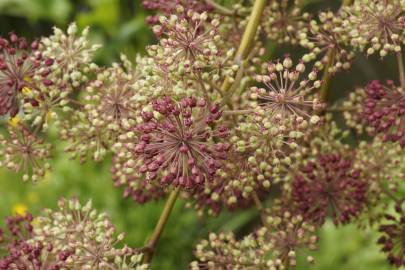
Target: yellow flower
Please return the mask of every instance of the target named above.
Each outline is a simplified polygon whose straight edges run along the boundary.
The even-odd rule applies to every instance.
[[[32,78],[28,76],[24,76],[24,81],[28,82],[32,82]]]
[[[27,96],[31,94],[30,93],[33,91],[28,87],[23,87],[22,92],[23,94]]]
[[[12,213],[16,215],[25,216],[28,210],[27,206],[26,205],[21,203],[18,203],[14,205],[12,209]]]
[[[8,120],[8,124],[14,127],[15,127],[20,123],[21,119],[19,116],[16,116]]]

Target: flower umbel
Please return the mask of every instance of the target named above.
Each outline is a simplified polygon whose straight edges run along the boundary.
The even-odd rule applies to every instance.
[[[266,18],[269,17],[263,23],[264,28],[264,32],[268,35],[269,39],[274,40],[281,44],[285,43],[296,44],[299,42],[298,35],[305,27],[305,20],[309,18],[309,13],[302,12],[302,0],[294,0],[292,5],[290,5],[288,0],[277,0],[271,2],[267,7],[264,12]]]
[[[8,114],[13,117],[18,113],[24,90],[26,93],[33,87],[32,80],[35,74],[39,69],[42,58],[41,53],[36,52],[39,46],[38,41],[34,41],[30,46],[26,40],[17,36],[17,35],[11,32],[8,40],[4,38],[0,37],[0,116]]]
[[[288,269],[296,266],[296,253],[302,249],[315,250],[318,239],[315,233],[315,226],[304,220],[304,218],[300,215],[294,215],[290,212],[284,210],[283,213],[273,214],[272,216],[268,216],[265,221],[265,226],[260,229],[256,232],[258,241],[260,246],[271,253],[271,258],[266,262],[270,269]],[[313,263],[315,259],[311,256],[307,256],[307,260],[309,263]]]
[[[168,18],[164,17],[161,18],[161,25],[157,25],[153,28],[155,33],[162,36],[160,40],[160,45],[154,45],[149,47],[149,52],[151,56],[155,57],[161,64],[169,66],[171,71],[178,72],[181,74],[185,72],[189,73],[206,68],[218,67],[220,52],[216,44],[220,38],[218,34],[219,20],[215,19],[208,21],[208,17],[207,13],[198,13],[192,10],[186,11],[180,7],[177,13],[182,13],[186,12],[186,16],[180,17],[176,15],[172,15]]]
[[[301,79],[301,74],[305,71],[305,67],[303,63],[299,63],[297,66],[293,67],[293,62],[288,56],[281,62],[271,62],[267,64],[268,75],[257,75],[255,80],[259,83],[263,83],[265,87],[254,87],[250,89],[252,99],[256,101],[259,106],[273,117],[280,119],[292,118],[294,122],[301,122],[312,117],[310,111],[322,108],[322,104],[317,96],[313,96],[315,90],[321,86],[321,81],[317,80],[317,72],[314,70],[310,72],[307,79]]]
[[[403,0],[356,0],[352,6],[344,7],[344,13],[342,14],[346,19],[343,26],[350,31],[352,45],[361,49],[367,48],[367,54],[370,55],[379,52],[380,56],[383,57],[392,51],[397,52],[401,51],[401,45],[403,45],[405,41],[405,15],[404,17],[405,3]]]
[[[366,201],[367,184],[361,177],[360,171],[353,168],[352,162],[340,154],[324,154],[317,157],[316,162],[309,161],[295,176],[292,186],[292,198],[305,219],[322,225],[327,217],[331,217],[335,224],[344,224],[359,215],[365,205]]]
[[[366,90],[367,96],[364,103],[365,108],[364,113],[365,118],[369,125],[373,130],[374,133],[379,133],[383,134],[383,138],[385,141],[398,142],[403,147],[405,147],[405,90],[400,87],[395,86],[393,81],[387,81],[386,85],[381,84],[379,81],[373,81],[367,85]]]
[[[335,73],[340,70],[350,68],[352,59],[354,58],[354,53],[346,48],[348,41],[348,36],[344,31],[342,24],[342,20],[332,12],[321,12],[319,15],[319,22],[315,20],[311,20],[308,25],[308,30],[299,33],[300,45],[310,50],[310,53],[303,56],[303,61],[308,62],[316,59],[315,66],[320,70],[324,69],[329,63],[330,65],[328,72]],[[330,52],[332,50],[333,57],[331,57]]]
[[[116,235],[116,229],[111,223],[106,214],[97,212],[92,206],[91,200],[82,206],[77,199],[66,200],[62,199],[58,203],[59,207],[59,211],[46,210],[44,215],[37,218],[34,230],[34,240],[51,242],[53,246],[53,252],[59,253],[70,252],[70,256],[66,260],[66,265],[68,269],[96,269],[105,270],[109,269],[126,270],[141,270],[148,269],[147,265],[140,265],[141,256],[127,246],[120,248],[116,247],[124,238],[124,234]]]
[[[205,181],[210,180],[221,166],[221,161],[226,158],[226,153],[231,145],[227,143],[213,142],[217,139],[221,140],[227,136],[227,129],[222,126],[214,127],[222,115],[217,105],[210,105],[203,99],[198,99],[191,97],[182,99],[178,102],[168,97],[156,100],[152,104],[153,112],[142,112],[144,122],[136,127],[135,132],[139,133],[139,142],[135,145],[127,144],[122,147],[133,147],[127,150],[133,153],[133,157],[126,163],[126,167],[133,167],[146,175],[147,180],[152,180],[158,178],[161,184],[179,186],[186,188],[192,188],[198,185],[202,185]],[[140,156],[141,162],[134,161],[135,156]]]
[[[9,138],[6,138],[0,134],[0,152],[2,159],[0,162],[0,166],[7,168],[16,172],[23,172],[23,180],[27,182],[30,178],[35,182],[45,175],[46,170],[50,169],[50,166],[47,160],[50,156],[50,150],[51,146],[31,132],[27,127],[22,124],[18,124],[16,127],[9,126],[8,128]]]

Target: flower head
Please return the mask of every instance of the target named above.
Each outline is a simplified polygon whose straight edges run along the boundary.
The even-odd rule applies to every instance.
[[[43,216],[38,217],[34,230],[34,240],[51,242],[53,246],[52,252],[57,253],[62,253],[71,252],[69,257],[66,260],[67,269],[100,269],[105,270],[109,269],[126,270],[142,270],[147,269],[147,265],[140,265],[141,256],[127,246],[120,248],[116,247],[124,238],[124,234],[116,235],[116,230],[107,216],[103,213],[99,213],[92,207],[91,200],[82,206],[77,199],[67,200],[63,199],[58,202],[59,207],[59,211],[46,210]]]
[[[169,17],[160,17],[161,24],[154,27],[154,31],[160,38],[160,45],[154,45],[149,47],[149,54],[155,58],[162,65],[168,66],[170,71],[181,74],[189,73],[209,67],[211,68],[219,65],[221,52],[218,48],[217,43],[221,37],[218,34],[219,20],[215,19],[208,21],[208,17],[207,13],[198,13],[189,9],[185,16],[172,15]],[[185,12],[183,8],[178,7],[179,14]]]
[[[137,93],[133,87],[135,79],[133,74],[127,73],[120,67],[116,66],[99,73],[96,80],[92,81],[86,89],[84,100],[84,109],[88,115],[91,123],[95,126],[104,129],[104,133],[109,130],[112,132],[117,133],[119,129],[128,127],[134,124],[135,120],[139,113],[140,109],[140,104],[137,102],[136,97]]]
[[[313,95],[315,90],[321,86],[321,82],[317,78],[317,72],[314,70],[310,72],[307,79],[302,79],[301,74],[305,71],[305,67],[303,63],[299,63],[297,66],[293,67],[293,61],[287,56],[283,61],[271,62],[267,64],[267,75],[256,75],[256,81],[264,85],[264,87],[253,87],[250,89],[251,97],[255,102],[253,106],[262,108],[267,114],[276,119],[282,119],[291,118],[291,122],[301,122],[312,117],[311,111],[316,111],[323,107],[319,99]]]
[[[196,246],[195,255],[197,257],[197,261],[193,261],[189,267],[193,270],[224,270],[231,269],[240,270],[244,269],[249,270],[260,269],[266,267],[266,253],[258,245],[257,241],[253,235],[246,236],[241,240],[237,240],[233,233],[219,233],[221,234],[210,233],[208,240],[203,240]]]
[[[300,215],[295,215],[288,211],[283,211],[283,213],[276,213],[267,217],[265,221],[265,225],[256,232],[257,238],[260,246],[271,254],[270,258],[267,262],[267,266],[272,267],[277,270],[282,269],[288,269],[296,266],[296,254],[303,249],[315,250],[318,239],[315,233],[315,227],[308,222]],[[307,260],[309,263],[313,263],[315,259],[311,256],[307,256]]]
[[[311,52],[303,56],[303,61],[308,62],[317,59],[314,66],[321,70],[330,63],[329,72],[334,73],[342,69],[348,69],[351,65],[351,61],[354,57],[354,53],[346,49],[346,45],[349,39],[342,25],[342,20],[332,12],[321,12],[319,15],[319,23],[315,20],[311,20],[308,25],[308,31],[302,31],[299,35],[300,45],[310,50]],[[331,52],[333,53],[333,58],[329,57]],[[333,62],[329,62],[331,58]]]
[[[191,263],[191,269],[195,270],[202,269],[218,269],[222,270],[231,269],[272,269],[276,270],[287,269],[296,266],[296,253],[302,249],[308,249],[312,250],[316,249],[317,237],[314,235],[315,231],[315,227],[304,221],[301,215],[293,215],[288,211],[281,215],[276,214],[266,218],[266,223],[255,232],[244,237],[238,241],[232,233],[210,234],[209,239],[201,241],[196,248],[195,254],[198,260]],[[308,256],[307,260],[312,263],[314,260],[312,256]]]
[[[366,202],[366,195],[368,187],[366,182],[360,178],[361,174],[359,170],[353,168],[353,162],[340,154],[320,154],[315,161],[310,161],[296,174],[292,184],[292,198],[305,219],[310,220],[322,225],[327,217],[332,217],[335,224],[345,224],[360,214],[364,207]]]
[[[374,133],[382,133],[384,141],[398,142],[403,147],[405,147],[405,93],[403,88],[394,85],[393,81],[387,81],[386,85],[381,84],[379,81],[373,81],[368,84],[365,90],[367,96],[364,103],[364,115],[366,120]]]
[[[401,52],[401,46],[405,41],[405,15],[404,17],[405,3],[403,0],[357,0],[354,4],[343,9],[343,18],[345,16],[344,27],[349,30],[352,45],[362,50],[367,48],[367,54],[370,55],[378,51],[382,58],[390,51]]]
[[[52,253],[53,249],[53,244],[40,241],[35,241],[32,239],[34,235],[32,223],[33,221],[33,216],[29,213],[23,216],[17,215],[18,216],[7,217],[5,222],[7,227],[6,231],[0,230],[0,251],[6,255],[0,258],[0,269],[11,270],[28,269],[26,270],[44,269],[57,270],[67,266],[66,263],[66,259],[73,253],[69,252],[63,252],[58,254]]]
[[[79,157],[82,163],[91,155],[94,160],[99,161],[103,159],[109,151],[111,146],[116,142],[119,135],[127,129],[135,124],[142,107],[146,104],[149,97],[143,95],[144,91],[140,89],[142,82],[137,82],[139,74],[130,67],[125,58],[123,58],[123,63],[129,67],[126,71],[121,65],[117,64],[110,68],[104,70],[98,69],[98,73],[95,79],[89,82],[83,93],[83,99],[79,101],[79,109],[72,111],[68,119],[63,122],[61,132],[62,139],[69,141],[69,146],[64,150],[72,153],[74,158]]]
[[[62,88],[76,88],[88,81],[87,73],[94,68],[95,64],[92,62],[94,53],[101,45],[93,45],[89,42],[88,37],[89,29],[85,28],[81,33],[78,33],[78,29],[76,23],[71,23],[66,32],[54,26],[54,33],[49,37],[41,39],[41,51],[44,57],[47,58],[54,59],[50,66],[52,74],[50,75],[53,82],[55,84]]]
[[[24,104],[24,121],[31,121],[34,126],[42,127],[45,131],[49,126],[50,122],[60,123],[59,119],[62,114],[67,114],[72,112],[71,104],[77,95],[75,91],[88,82],[90,72],[96,71],[97,66],[92,63],[92,57],[99,45],[91,45],[87,39],[88,31],[87,27],[79,36],[77,33],[77,25],[71,24],[67,29],[66,33],[55,27],[53,34],[49,37],[41,39],[39,50],[45,59],[43,67],[40,70],[42,76],[46,75],[46,79],[40,84],[27,94],[31,101]]]
[[[379,226],[379,230],[382,234],[378,241],[379,244],[382,245],[382,251],[387,254],[387,258],[390,264],[400,268],[401,266],[405,266],[405,244],[404,240],[405,228],[405,214],[400,204],[395,207],[396,215],[391,215],[389,214],[385,215],[385,223]]]
[[[34,41],[30,46],[24,38],[18,37],[15,33],[10,33],[9,39],[7,39],[0,37],[0,116],[8,114],[13,117],[18,113],[25,92],[29,92],[31,88],[35,87],[32,80],[40,68],[43,57],[38,51],[39,44],[38,41]]]
[[[231,141],[237,152],[242,154],[246,158],[249,165],[249,176],[247,182],[243,182],[245,195],[255,190],[268,190],[271,184],[279,182],[283,180],[289,169],[296,159],[300,149],[303,138],[310,131],[312,126],[307,121],[297,122],[287,121],[291,119],[279,119],[275,120],[270,118],[264,113],[250,115],[240,122],[236,129],[235,135],[231,137]]]
[[[363,215],[366,221],[370,224],[380,221],[383,217],[383,213],[382,209],[388,210],[392,201],[392,197],[396,197],[397,192],[401,189],[401,185],[405,176],[405,157],[403,154],[403,149],[397,144],[388,144],[384,142],[380,136],[375,136],[371,142],[364,141],[360,143],[356,152],[354,167],[362,171],[362,178],[367,179],[368,185],[367,199],[368,203]],[[384,148],[384,152],[380,150]]]
[[[22,124],[18,124],[14,127],[10,125],[8,129],[9,138],[0,135],[0,144],[1,146],[0,151],[2,159],[0,162],[0,166],[4,167],[16,172],[23,172],[23,180],[26,181],[30,179],[36,181],[45,175],[46,170],[50,169],[50,166],[47,160],[50,156],[50,150],[51,146],[31,132],[27,127]]]
[[[124,137],[134,140],[134,131],[138,136],[138,142],[124,142],[116,145],[118,155],[124,157],[129,155],[129,160],[124,161],[124,166],[131,171],[138,171],[146,176],[146,180],[153,180],[157,178],[163,186],[167,184],[189,188],[204,184],[207,180],[211,180],[221,166],[222,160],[226,158],[226,153],[230,147],[229,143],[214,142],[214,140],[221,140],[227,136],[227,129],[222,126],[216,126],[217,122],[221,117],[221,112],[217,105],[209,105],[207,101],[190,97],[182,99],[178,102],[168,97],[164,97],[153,102],[151,112],[144,111],[142,115],[144,123],[138,125]]]
[[[276,1],[272,1],[266,8],[264,12],[267,19],[263,21],[264,31],[271,40],[274,40],[281,44],[288,43],[293,44],[297,44],[299,40],[297,35],[305,28],[305,20],[308,19],[309,15],[308,13],[303,13],[301,7],[303,0],[294,0],[292,5],[288,3],[291,1],[285,0],[278,0]]]

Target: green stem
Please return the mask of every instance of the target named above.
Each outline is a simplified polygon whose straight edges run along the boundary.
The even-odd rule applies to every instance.
[[[328,62],[327,63],[324,70],[322,81],[322,86],[320,90],[320,97],[323,102],[325,102],[327,99],[328,91],[330,83],[331,75],[332,75],[329,71],[329,70],[332,65],[334,61],[335,56],[335,52],[334,49],[329,49],[327,53]]]
[[[179,194],[180,189],[176,187],[176,189],[172,191],[169,197],[159,218],[159,220],[153,231],[152,235],[149,240],[145,247],[144,262],[145,263],[150,263],[152,259],[157,245],[160,239],[162,233],[164,229],[176,201]]]
[[[252,47],[252,44],[256,35],[262,15],[267,2],[267,0],[256,0],[253,7],[249,20],[242,38],[241,44],[240,45],[235,56],[235,62],[241,66],[249,54]],[[231,82],[230,78],[226,78],[221,88],[221,91],[226,94],[235,82]],[[225,96],[224,100],[222,102],[223,105],[229,102],[233,94],[233,93]]]
[[[400,51],[396,53],[398,63],[399,73],[400,80],[402,91],[405,91],[405,74],[404,63],[401,51]]]

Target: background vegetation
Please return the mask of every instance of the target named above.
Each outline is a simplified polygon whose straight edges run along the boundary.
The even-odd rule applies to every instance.
[[[83,200],[92,199],[98,209],[107,211],[120,230],[127,232],[127,243],[133,246],[141,246],[154,227],[164,203],[150,203],[144,206],[137,205],[131,201],[121,199],[122,191],[114,188],[110,178],[108,161],[103,164],[89,163],[81,166],[78,161],[72,161],[56,149],[53,170],[47,173],[46,180],[37,184],[22,183],[19,176],[0,170],[0,220],[14,212],[20,212],[27,209],[35,214],[43,208],[54,208],[58,198],[76,196]],[[133,59],[137,53],[143,54],[146,45],[154,42],[152,35],[144,21],[147,14],[141,7],[141,0],[0,0],[0,36],[12,31],[31,38],[49,34],[53,25],[64,28],[73,20],[82,28],[90,24],[93,42],[104,44],[97,57],[99,63],[107,65],[118,59],[121,51]],[[158,248],[153,269],[187,269],[187,264],[192,258],[192,249],[197,240],[203,237],[211,230],[234,230],[237,234],[241,234],[258,221],[257,213],[254,209],[243,213],[225,213],[215,219],[198,218],[192,210],[185,208],[185,202],[179,201],[171,217]],[[329,222],[321,231],[320,251],[315,254],[316,264],[312,269],[317,270],[376,270],[391,269],[386,263],[375,244],[376,236],[370,232],[351,226],[336,228]],[[361,57],[354,65],[354,70],[350,78],[344,73],[333,79],[332,86],[333,99],[339,99],[347,92],[370,78],[382,78],[395,70],[395,65],[389,60],[381,64],[378,59],[371,59],[372,65]],[[335,9],[339,4],[339,0],[307,1],[307,9],[324,8]],[[280,55],[291,48],[277,48],[272,55]],[[299,270],[306,269],[304,265]]]

